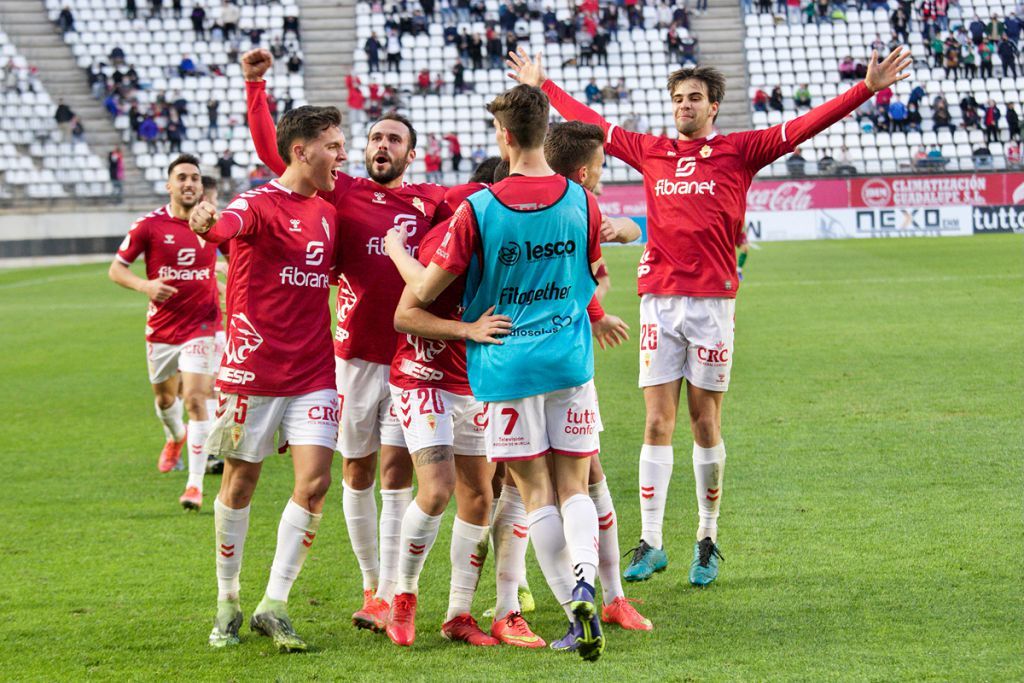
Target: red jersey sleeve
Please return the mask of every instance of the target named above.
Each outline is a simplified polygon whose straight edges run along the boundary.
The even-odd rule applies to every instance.
[[[828,128],[854,111],[872,96],[865,83],[861,82],[846,92],[794,119],[764,130],[736,133],[728,136],[744,153],[746,166],[750,172],[754,173],[784,155],[793,151],[795,147]]]
[[[259,221],[259,206],[249,202],[246,198],[239,196],[231,202],[221,214],[220,220],[202,237],[208,241],[217,244],[236,237],[256,233]]]
[[[134,223],[120,245],[116,256],[118,261],[126,265],[133,263],[140,255],[144,253],[148,244],[149,234],[147,223],[141,218]]]
[[[287,166],[277,152],[276,128],[273,118],[269,110],[267,101],[264,81],[246,81],[246,95],[250,133],[257,153],[261,161],[277,175],[283,174]]]
[[[464,201],[459,206],[450,220],[447,233],[435,252],[431,262],[436,264],[448,272],[458,275],[465,273],[469,266],[470,261],[478,246],[478,239],[474,213],[468,201]]]
[[[588,263],[594,263],[602,257],[600,232],[602,221],[602,216],[597,198],[589,191],[586,191],[588,206]]]
[[[541,88],[548,97],[553,107],[565,118],[599,126],[605,132],[605,152],[623,161],[642,173],[642,160],[648,146],[647,138],[654,137],[624,130],[620,127],[605,120],[601,115],[573,98],[550,80],[546,80]]]

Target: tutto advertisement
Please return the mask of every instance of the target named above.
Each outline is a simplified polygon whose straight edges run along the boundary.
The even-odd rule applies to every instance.
[[[774,181],[755,181],[748,192],[746,223],[749,238],[755,241],[770,241],[880,237],[921,237],[1024,232],[1024,173],[970,174],[862,177],[846,179],[809,179]],[[644,230],[640,241],[646,241],[646,207],[643,185],[606,186],[599,200],[603,212],[611,216],[630,216],[639,222]]]

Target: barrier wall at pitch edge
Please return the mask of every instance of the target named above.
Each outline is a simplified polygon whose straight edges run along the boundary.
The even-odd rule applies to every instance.
[[[755,181],[748,192],[746,222],[749,239],[767,241],[819,239],[949,236],[994,233],[1024,233],[1024,173],[861,177],[842,179],[808,179],[777,181]],[[644,231],[640,241],[646,241],[646,203],[642,185],[608,186],[600,198],[602,210],[609,215],[628,215],[639,221]]]

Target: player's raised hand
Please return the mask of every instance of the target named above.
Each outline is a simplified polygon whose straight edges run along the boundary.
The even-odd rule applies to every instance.
[[[506,64],[510,70],[509,77],[522,84],[540,87],[546,79],[542,64],[542,52],[537,52],[532,60],[523,48],[519,48],[516,53],[509,52]]]
[[[166,280],[172,279],[168,277],[162,277],[146,281],[141,290],[151,300],[158,303],[165,301],[178,292],[176,288],[170,285],[166,284]]]
[[[500,345],[504,343],[498,338],[507,335],[513,326],[510,317],[503,315],[493,315],[495,306],[491,306],[478,320],[467,325],[467,338],[478,343],[496,344]]]
[[[387,233],[384,240],[384,244],[386,253],[391,254],[397,253],[405,251],[408,235],[407,231],[402,228],[390,228]]]
[[[616,315],[607,314],[599,320],[592,323],[592,332],[601,349],[613,348],[628,340],[628,336],[629,325]]]
[[[258,81],[263,80],[264,75],[270,68],[273,64],[273,56],[267,49],[260,48],[249,51],[243,54],[240,60],[244,80],[249,81]]]
[[[194,207],[189,216],[189,227],[198,235],[202,235],[208,232],[219,219],[219,213],[215,205],[204,200]]]
[[[908,78],[911,74],[906,69],[912,65],[913,61],[910,51],[899,45],[883,60],[879,61],[877,51],[873,50],[867,67],[867,71],[864,81],[865,85],[874,93],[879,91],[897,82]]]

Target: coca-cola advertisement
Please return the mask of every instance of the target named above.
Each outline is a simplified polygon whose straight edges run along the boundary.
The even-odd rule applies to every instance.
[[[747,211],[801,211],[813,209],[845,207],[849,206],[849,190],[847,181],[834,179],[809,180],[771,181],[755,181],[747,193]]]

